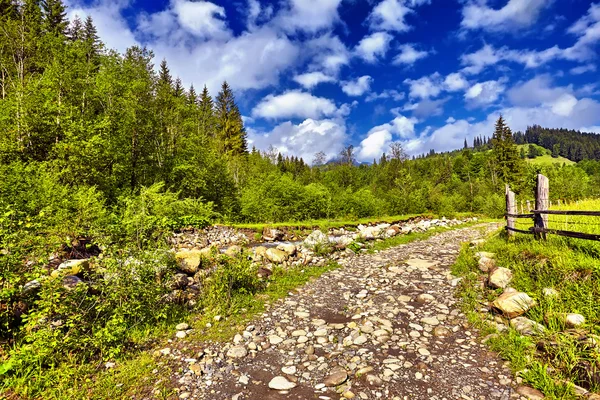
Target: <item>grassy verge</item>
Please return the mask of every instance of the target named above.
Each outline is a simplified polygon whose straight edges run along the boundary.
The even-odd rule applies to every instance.
[[[550,399],[576,399],[573,383],[594,392],[600,390],[600,304],[600,245],[594,242],[556,237],[540,242],[528,236],[518,236],[509,242],[500,232],[481,247],[476,249],[464,247],[453,269],[453,274],[464,277],[458,289],[463,309],[471,322],[481,329],[484,335],[491,334],[487,341],[491,349],[510,362],[513,369],[527,384],[540,390]],[[489,289],[484,286],[485,276],[478,270],[474,251],[486,251],[495,253],[498,266],[509,268],[513,273],[512,287],[529,294],[538,304],[524,316],[545,326],[546,330],[543,334],[532,336],[523,336],[511,328],[498,333],[498,317],[487,312],[489,302],[496,298],[503,291]],[[586,324],[578,329],[566,329],[558,316],[562,313],[580,313],[586,318]],[[554,289],[558,294],[552,297],[544,293],[544,289]]]
[[[476,221],[472,221],[457,225],[446,227],[437,227],[424,232],[413,232],[404,235],[400,235],[379,241],[374,242],[372,246],[369,248],[369,252],[381,251],[391,247],[393,247],[419,240],[424,240],[437,234],[448,231],[465,228],[484,223],[501,222],[499,219],[479,219]]]

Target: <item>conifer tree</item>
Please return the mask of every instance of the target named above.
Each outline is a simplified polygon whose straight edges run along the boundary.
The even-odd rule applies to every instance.
[[[217,96],[215,108],[216,116],[216,132],[220,147],[225,154],[232,155],[239,155],[247,153],[247,147],[246,134],[241,115],[235,101],[233,93],[227,82],[223,82],[221,90]]]
[[[200,132],[207,137],[215,137],[215,117],[214,106],[212,98],[210,95],[206,86],[204,86],[201,95],[199,102],[199,117],[198,124]]]
[[[492,145],[492,152],[497,168],[497,174],[502,182],[512,182],[518,179],[520,174],[519,167],[519,155],[517,152],[517,148],[512,137],[512,133],[510,129],[506,124],[502,116],[500,116],[496,123],[495,131],[491,141]]]
[[[193,85],[193,83],[188,90],[187,99],[187,104],[190,105],[194,106],[198,104],[198,96]]]
[[[97,57],[100,53],[101,47],[102,45],[98,35],[96,27],[94,24],[92,17],[88,15],[85,21],[82,36],[83,40],[86,44],[88,61],[92,61],[96,62]]]
[[[65,35],[68,27],[68,22],[66,14],[66,8],[62,1],[63,0],[42,0],[42,7],[44,23],[44,28],[45,32],[58,37],[59,36]]]
[[[173,92],[173,93],[176,98],[180,98],[183,97],[184,93],[183,85],[181,79],[178,77],[175,81]]]

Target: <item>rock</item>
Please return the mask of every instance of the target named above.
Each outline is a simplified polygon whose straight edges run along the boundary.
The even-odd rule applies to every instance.
[[[283,239],[285,235],[283,231],[277,229],[271,228],[267,228],[266,226],[263,231],[263,238],[264,240],[269,242],[278,241]]]
[[[284,341],[283,340],[281,337],[280,337],[276,335],[272,335],[267,339],[269,339],[269,343],[272,345],[276,345]]]
[[[257,274],[259,278],[267,278],[271,276],[273,271],[265,267],[260,267]]]
[[[57,270],[65,273],[71,275],[77,275],[85,270],[89,269],[89,259],[78,259],[76,260],[69,260],[62,263],[58,266]]]
[[[543,295],[546,297],[552,298],[557,297],[559,296],[559,292],[552,288],[544,288],[543,291]]]
[[[545,327],[542,325],[525,317],[516,317],[510,321],[510,325],[516,330],[523,335],[529,335],[527,336],[535,335],[541,333],[545,331]]]
[[[276,249],[284,252],[290,256],[292,256],[296,254],[297,249],[295,245],[290,243],[282,243],[277,246]]]
[[[494,259],[486,257],[480,257],[478,261],[478,265],[479,269],[483,272],[487,272],[494,268],[495,268],[496,264]]]
[[[274,263],[278,264],[282,263],[288,259],[288,254],[283,251],[272,248],[271,248],[267,250],[265,254],[265,258]]]
[[[323,246],[327,246],[329,243],[329,239],[324,233],[319,230],[315,230],[304,240],[303,245],[306,249],[315,250],[316,247]]]
[[[513,292],[505,292],[492,303],[492,306],[509,318],[514,318],[523,314],[536,304],[526,293],[515,291]]]
[[[297,371],[297,370],[296,366],[285,366],[287,367],[282,367],[281,371],[287,375],[294,375]]]
[[[440,324],[439,320],[435,317],[426,317],[421,319],[421,322],[424,324],[432,326],[436,326]]]
[[[241,246],[237,245],[233,245],[226,249],[225,254],[230,257],[236,257],[242,253],[243,249]]]
[[[585,318],[583,315],[574,313],[566,313],[568,314],[563,314],[561,315],[561,319],[565,324],[568,328],[575,328],[580,326],[584,324],[585,322]]]
[[[182,339],[186,337],[187,335],[185,331],[179,331],[176,333],[176,337],[180,339]]]
[[[434,329],[433,334],[434,336],[439,337],[445,337],[450,335],[450,330],[447,328],[442,326],[438,326]]]
[[[189,283],[188,277],[186,274],[180,273],[178,274],[174,274],[170,285],[172,289],[183,289],[187,287]]]
[[[267,248],[263,246],[256,246],[258,247],[254,248],[254,253],[255,257],[262,258],[264,258],[267,250]]]
[[[202,258],[206,256],[199,250],[184,250],[176,253],[175,257],[177,262],[178,269],[187,274],[193,275],[197,272],[200,266]]]
[[[335,368],[337,369],[332,370],[330,374],[325,378],[324,382],[325,386],[329,387],[333,387],[338,386],[345,382],[346,381],[348,377],[347,373],[344,369],[340,368]]]
[[[227,351],[227,356],[231,358],[242,358],[246,356],[247,355],[247,351],[245,347],[243,346],[234,346]]]
[[[83,281],[79,278],[78,277],[73,275],[68,275],[70,276],[65,276],[62,281],[63,285],[64,288],[69,289],[73,289],[78,285],[83,283]]]
[[[490,270],[488,280],[490,287],[495,288],[499,288],[503,289],[507,287],[511,281],[513,276],[512,271],[504,267],[500,267]]]
[[[487,252],[481,251],[482,252],[477,252],[474,254],[475,258],[480,259],[484,257],[491,259],[495,259],[496,254],[491,252]]]
[[[533,388],[524,386],[520,386],[516,390],[518,394],[525,397],[529,400],[540,400],[545,398],[544,394],[538,390]]]
[[[419,303],[423,304],[433,302],[435,299],[433,295],[427,294],[424,293],[417,296],[416,301]]]
[[[268,386],[270,389],[279,390],[288,390],[292,389],[297,386],[296,385],[295,383],[288,381],[285,377],[281,376],[276,376],[278,377],[274,377],[269,383]]]
[[[181,331],[189,329],[189,325],[186,323],[181,323],[177,325],[176,326],[176,330],[183,330]]]
[[[42,286],[39,280],[36,279],[28,282],[24,285],[22,291],[25,293],[38,291],[41,287]]]

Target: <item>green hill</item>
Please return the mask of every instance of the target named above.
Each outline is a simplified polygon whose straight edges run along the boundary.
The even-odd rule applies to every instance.
[[[571,165],[576,163],[562,156],[555,158],[551,156],[551,151],[535,144],[525,144],[523,145],[518,145],[518,151],[524,150],[525,158],[526,161],[532,164],[546,166],[554,164],[567,165]],[[533,158],[529,158],[530,146],[533,146],[536,150],[537,155]]]

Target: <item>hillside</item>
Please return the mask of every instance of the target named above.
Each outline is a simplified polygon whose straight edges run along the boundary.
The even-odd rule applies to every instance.
[[[551,151],[540,146],[533,144],[525,144],[523,145],[519,145],[517,146],[519,153],[523,149],[526,155],[525,160],[529,163],[533,165],[545,166],[556,165],[572,165],[576,163],[562,156],[556,157],[552,157]],[[529,150],[530,146],[534,146],[538,154],[533,158],[528,157]]]

